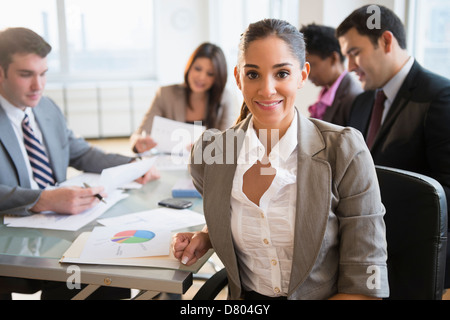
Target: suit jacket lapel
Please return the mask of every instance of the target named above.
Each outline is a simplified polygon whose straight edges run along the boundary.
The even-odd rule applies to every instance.
[[[395,98],[391,106],[383,124],[380,128],[378,135],[377,135],[371,150],[375,150],[380,141],[383,141],[385,136],[389,131],[398,115],[406,106],[411,99],[412,93],[416,86],[414,80],[417,74],[420,70],[420,65],[415,61],[410,71]]]
[[[207,188],[203,190],[204,200],[204,211],[210,213],[206,216],[206,220],[210,233],[214,235],[212,242],[223,262],[229,276],[229,281],[239,286],[240,284],[238,265],[234,249],[231,231],[230,200],[234,176],[237,164],[237,158],[242,145],[243,139],[237,139],[237,147],[235,139],[226,139],[228,136],[225,132],[222,136],[224,139],[221,151],[216,147],[221,144],[214,144],[216,148],[214,157],[218,159],[223,159],[223,163],[215,163],[206,167],[205,178],[211,183],[207,183]],[[244,134],[248,127],[249,118],[240,125],[236,129],[239,134]],[[228,157],[231,151],[233,151],[233,157],[229,159],[224,159],[225,153]],[[230,133],[233,128],[226,131]]]
[[[304,118],[299,116],[298,139],[299,143],[298,148],[297,189],[297,198],[294,243],[294,251],[289,289],[289,294],[291,294],[303,283],[310,273],[313,267],[320,250],[327,225],[331,195],[330,184],[331,186],[331,169],[327,162],[313,157],[326,147],[322,135],[317,127],[311,122]]]
[[[375,94],[374,91],[366,91],[356,98],[356,102],[352,108],[349,122],[349,126],[353,127],[357,129],[366,137],[371,115],[374,102],[375,98]]]
[[[350,85],[349,74],[347,74],[342,80],[336,91],[335,96],[335,97],[331,106],[326,110],[327,118],[328,119],[332,120],[337,112],[341,107],[341,105],[343,97],[346,93],[349,85]],[[325,121],[325,116],[324,119]]]
[[[11,158],[12,165],[15,166],[19,182],[19,185],[25,188],[31,188],[29,178],[27,173],[25,160],[23,155],[20,151],[18,144],[17,137],[12,127],[8,117],[3,109],[0,104],[0,141]]]

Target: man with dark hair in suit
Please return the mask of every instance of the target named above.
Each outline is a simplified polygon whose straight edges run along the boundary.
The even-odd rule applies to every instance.
[[[46,211],[51,211],[62,214],[78,214],[96,205],[99,200],[95,195],[103,192],[103,187],[84,188],[76,187],[46,188],[46,186],[65,181],[68,166],[87,172],[99,173],[106,168],[129,163],[135,159],[116,154],[109,154],[91,146],[82,138],[76,136],[66,125],[66,121],[59,107],[51,100],[42,96],[46,83],[47,57],[52,47],[41,37],[31,30],[24,28],[10,28],[0,32],[0,165],[0,215],[11,215],[24,216]],[[28,293],[42,289],[43,297],[56,298],[71,297],[76,293],[60,286],[56,283],[0,277],[0,298],[10,298],[10,293],[18,289],[24,293]],[[159,177],[158,173],[152,169],[137,181],[144,183]]]
[[[343,126],[347,125],[352,104],[356,96],[363,91],[360,82],[351,74],[346,69],[344,63],[346,58],[342,55],[339,42],[335,35],[335,29],[331,27],[321,25],[312,24],[301,27],[300,31],[304,34],[306,45],[306,59],[309,63],[311,67],[309,78],[316,86],[322,87],[317,100],[314,104],[309,107],[310,116],[319,119],[332,123]]]
[[[365,137],[376,165],[380,165],[407,170],[429,176],[440,182],[444,189],[448,205],[450,201],[450,80],[435,74],[421,67],[417,61],[409,55],[406,49],[406,32],[401,20],[390,10],[382,6],[365,6],[354,11],[341,23],[336,32],[343,52],[348,58],[349,69],[358,75],[365,91],[355,99],[350,116],[349,125],[359,129]],[[446,288],[450,287],[450,263],[447,263]]]

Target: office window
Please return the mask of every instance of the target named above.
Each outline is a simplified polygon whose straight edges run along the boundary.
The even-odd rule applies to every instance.
[[[416,0],[411,2],[410,26],[409,31],[410,31],[409,40],[412,47],[412,53],[422,66],[434,72],[444,76],[450,79],[450,2],[447,0]]]
[[[12,1],[0,0],[0,7],[9,9],[0,11],[0,29],[20,26],[32,29],[41,35],[52,45],[53,49],[48,58],[49,64],[49,70],[48,77],[49,81],[67,82],[82,81],[144,79],[151,79],[155,78],[153,0],[135,0],[126,2],[119,0],[97,0],[93,1],[85,0],[16,0]]]
[[[57,9],[55,0],[42,0],[38,1],[28,0],[18,0],[12,1],[4,0],[0,0],[0,23],[0,29],[4,29],[8,27],[26,27],[31,29],[42,36],[51,44],[54,51],[48,58],[49,69],[55,74],[60,72],[60,65],[58,57],[54,52],[60,51],[59,50],[58,36],[59,38],[58,28]]]

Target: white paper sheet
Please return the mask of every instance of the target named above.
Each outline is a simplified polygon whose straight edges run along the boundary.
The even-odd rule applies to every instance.
[[[106,203],[100,202],[94,207],[76,215],[66,215],[51,213],[45,213],[37,214],[25,217],[4,217],[4,223],[10,227],[36,228],[41,229],[75,231],[98,218],[107,210],[119,201],[129,196],[118,190],[109,194],[107,199],[106,197]]]
[[[138,212],[111,218],[101,219],[96,221],[105,226],[112,227],[120,226],[123,227],[129,225],[148,225],[155,229],[166,229],[172,231],[193,226],[205,224],[205,219],[203,215],[194,211],[187,209],[182,210],[167,208],[160,208],[151,210]]]
[[[105,227],[98,227],[94,228],[89,237],[80,256],[81,259],[103,259],[130,258],[159,256],[169,256],[170,250],[171,232],[166,229],[155,229],[151,226],[142,224],[136,225],[129,224],[125,226]]]
[[[107,193],[115,189],[122,187],[147,173],[153,165],[155,161],[155,158],[146,158],[141,161],[138,161],[131,163],[109,168],[103,170],[100,177],[99,185],[104,186]]]
[[[163,171],[188,170],[189,156],[188,154],[184,155],[178,155],[174,154],[170,155],[160,154],[156,156],[155,155],[156,160],[154,165],[158,170]]]
[[[153,122],[151,134],[152,139],[157,143],[156,148],[159,152],[173,154],[182,154],[189,153],[188,147],[197,140],[206,128],[200,125],[189,124],[172,120],[158,116],[155,116]]]
[[[113,265],[130,266],[153,267],[169,269],[178,269],[187,271],[197,273],[207,260],[210,258],[214,251],[215,250],[211,249],[193,265],[189,267],[181,264],[178,260],[173,257],[173,253],[171,251],[168,256],[145,257],[135,258],[98,259],[96,258],[88,259],[84,259],[80,257],[91,232],[85,232],[80,234],[70,247],[69,247],[60,260],[61,263],[80,264]]]
[[[10,227],[17,227],[75,231],[98,218],[106,211],[119,201],[129,196],[117,188],[124,188],[130,183],[144,174],[153,166],[155,158],[147,158],[143,160],[102,170],[102,174],[83,173],[60,184],[60,186],[81,186],[85,183],[91,186],[104,186],[107,194],[106,203],[101,202],[94,207],[83,212],[77,215],[65,215],[57,214],[52,212],[37,214],[25,217],[4,217],[4,223]]]

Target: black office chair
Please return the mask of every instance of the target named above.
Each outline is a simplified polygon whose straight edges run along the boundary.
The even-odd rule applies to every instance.
[[[388,274],[390,290],[390,299],[442,299],[446,261],[447,235],[447,205],[444,191],[441,185],[433,179],[425,176],[407,171],[378,166],[376,170],[380,186],[382,201],[386,209],[385,217],[388,252]],[[193,299],[198,300],[212,300],[228,283],[226,272],[223,268],[211,277],[200,289]]]
[[[228,282],[227,274],[225,268],[224,268],[212,275],[201,287],[193,298],[193,300],[214,300],[219,293],[227,286]]]
[[[441,185],[435,180],[426,176],[407,171],[384,167],[376,166],[377,174],[380,186],[382,201],[386,209],[385,219],[388,255],[388,274],[390,290],[390,299],[441,299],[443,294],[447,243],[447,206],[445,194]]]

